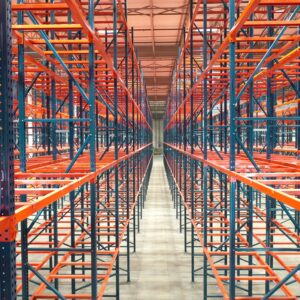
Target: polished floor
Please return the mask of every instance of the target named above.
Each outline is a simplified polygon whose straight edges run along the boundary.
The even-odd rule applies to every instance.
[[[141,222],[141,231],[137,237],[137,252],[132,256],[131,271],[131,283],[122,283],[121,290],[121,300],[169,300],[173,299],[184,300],[201,299],[201,280],[194,284],[191,282],[190,269],[190,254],[184,254],[183,234],[179,234],[179,224],[176,218],[164,169],[162,156],[155,156],[150,182],[147,199],[143,213],[143,218]]]

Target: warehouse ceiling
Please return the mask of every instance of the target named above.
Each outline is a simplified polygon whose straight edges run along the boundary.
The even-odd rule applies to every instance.
[[[128,22],[130,26],[134,28],[134,40],[138,50],[138,54],[141,62],[147,88],[148,96],[152,112],[154,117],[159,118],[163,116],[166,105],[167,96],[170,89],[172,72],[178,53],[179,42],[182,36],[182,29],[185,22],[188,10],[188,0],[145,0],[141,1],[133,0],[127,0],[128,10]]]

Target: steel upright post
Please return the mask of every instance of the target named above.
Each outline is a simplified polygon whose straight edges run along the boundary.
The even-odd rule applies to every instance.
[[[24,41],[19,41],[18,46],[18,96],[19,118],[19,123],[18,121],[19,129],[18,127],[19,133],[19,141],[20,163],[20,169],[22,172],[26,172],[26,140],[25,117],[25,81],[24,74],[25,70],[24,59]],[[24,14],[22,11],[18,11],[18,24],[22,25],[24,21]],[[23,0],[18,0],[18,4],[23,3]]]
[[[70,221],[71,237],[71,247],[75,247],[75,203],[74,205],[75,197],[75,192],[71,191],[69,195],[70,199],[70,215],[71,223]],[[68,106],[69,116],[70,120],[74,118],[74,103],[73,82],[69,77],[68,84],[68,90],[69,96],[68,98],[69,102]],[[74,123],[69,121],[68,145],[69,143],[69,156],[72,161],[74,157]],[[72,278],[71,287],[72,293],[75,294],[76,292],[76,280]],[[72,14],[70,11],[68,14],[68,23],[71,24],[72,22]],[[68,32],[68,39],[72,40],[72,32],[70,29]],[[76,271],[76,267],[72,264],[71,269],[73,275]],[[76,257],[73,253],[71,259],[72,263],[75,263]],[[72,44],[68,45],[68,50],[71,51],[72,49]],[[73,55],[69,55],[70,62],[73,58]],[[72,64],[70,64],[68,69],[72,70]]]
[[[132,92],[132,97],[135,98],[135,82],[134,61],[134,55],[133,50],[132,48],[131,59],[131,78],[132,84],[131,88]],[[133,102],[132,104],[132,144],[133,142],[132,148],[134,152],[136,148],[135,137],[136,132],[135,125],[135,108]],[[133,242],[134,252],[136,252],[136,208],[134,208],[133,217]],[[133,187],[132,188],[133,194],[133,201],[136,201],[136,169],[134,166],[132,176]],[[131,28],[131,35],[132,43],[134,46],[134,30],[135,29]],[[136,162],[135,154],[132,159],[133,165],[135,165],[135,160]]]
[[[14,164],[13,147],[14,143],[13,136],[13,122],[12,124],[13,108],[12,77],[12,37],[11,28],[12,24],[11,15],[11,0],[0,1],[0,91],[0,169],[1,173],[0,188],[0,201],[1,205],[0,212],[0,216],[9,216],[10,223],[8,229],[7,236],[0,236],[0,250],[1,248],[0,263],[1,268],[0,277],[0,299],[16,299],[16,253],[15,244],[16,230],[14,222],[15,203],[14,200]]]
[[[74,98],[73,87],[73,83],[71,79],[70,78],[68,84],[69,92],[69,103],[68,107],[69,113],[69,118],[72,119],[74,118]],[[69,122],[69,139],[70,155],[70,159],[72,160],[74,156],[74,124],[73,122]],[[68,14],[68,23],[72,24],[72,14],[70,11]],[[72,32],[70,29],[68,32],[68,39],[72,40]],[[71,51],[72,49],[72,44],[68,45],[68,50]],[[69,55],[69,59],[71,62],[72,58],[72,55]],[[72,67],[72,64],[69,64],[69,68],[71,71]]]
[[[137,113],[136,118],[136,129],[137,127],[136,134],[136,145],[138,149],[139,147],[140,127],[139,122],[140,124],[140,117],[139,113]],[[137,206],[136,204],[137,210],[137,233],[141,232],[140,231],[140,195],[138,192],[137,199]],[[135,71],[136,75],[136,100],[138,107],[139,105],[139,80],[137,72],[137,70]],[[139,167],[137,167],[136,175],[137,181],[137,190],[139,186],[140,172]],[[136,161],[136,166],[139,166],[139,155],[138,153],[135,157]]]
[[[208,134],[208,124],[207,120],[208,114],[207,115],[208,103],[208,99],[207,94],[208,96],[207,83],[207,76],[205,76],[203,80],[203,119],[202,117],[203,123],[203,154],[204,160],[207,160],[207,150],[208,142],[207,144]],[[206,163],[203,163],[203,179],[202,177],[203,183],[203,240],[204,244],[203,247],[206,248],[207,246],[207,228],[208,210],[207,212],[208,207],[207,203],[208,199],[207,187],[207,183],[208,167]],[[207,67],[207,59],[208,61],[207,52],[207,45],[208,41],[207,38],[207,0],[204,0],[203,3],[203,70],[205,71]],[[206,255],[204,253],[203,258],[203,299],[207,299],[207,282],[208,276],[207,272],[208,264]],[[209,129],[212,131],[212,128]],[[212,115],[211,120],[212,122]]]
[[[299,151],[300,149],[300,101],[298,101],[297,108],[297,115],[298,119],[296,122],[296,140],[295,138],[296,145],[296,149]],[[296,87],[297,91],[296,93],[297,95],[297,98],[300,93],[300,79],[298,75]],[[297,153],[297,159],[300,159],[300,152]],[[299,72],[300,70],[300,63],[298,63],[299,69],[296,71]],[[300,25],[298,28],[298,34],[300,34]],[[298,44],[298,48],[300,45],[300,41]]]
[[[51,119],[52,119],[50,132],[52,149],[52,156],[53,160],[57,160],[57,133],[56,135],[57,127],[56,113],[57,107],[57,102],[56,85],[56,81],[52,76],[51,81],[51,94],[50,99]],[[58,224],[57,211],[58,213],[57,205],[58,205],[56,200],[51,206],[51,211],[53,219],[53,246],[56,248],[58,245]],[[51,10],[50,15],[50,24],[55,24],[55,12]],[[54,264],[57,265],[58,263],[58,255],[56,252],[54,255]],[[59,287],[59,280],[55,278],[54,282],[55,288],[58,289]],[[51,70],[54,74],[56,70],[54,62],[51,62]],[[52,30],[50,33],[50,38],[53,39],[55,38],[55,32]],[[51,0],[50,3],[54,3],[54,0]],[[53,58],[55,57],[53,54]]]
[[[224,96],[224,128],[223,132],[224,136],[224,153],[228,153],[228,100],[227,93],[225,93]],[[225,39],[227,35],[227,25],[228,13],[224,12],[224,29],[223,38]],[[227,182],[225,179],[225,188],[224,186],[225,192],[225,206],[227,202]],[[228,56],[226,52],[224,56],[225,60],[224,67],[226,68],[228,67],[228,63],[226,62],[228,58]],[[224,9],[227,10],[228,10],[228,6]],[[224,213],[227,215],[227,212]]]
[[[79,142],[81,146],[84,142],[84,122],[80,121],[79,126]],[[82,119],[83,117],[83,98],[81,94],[79,96],[79,118]],[[80,30],[79,35],[78,33],[80,40],[82,34]],[[80,44],[78,48],[79,48],[80,51],[82,49],[82,45]],[[79,58],[81,60],[82,60],[82,56],[80,53]],[[83,75],[81,74],[83,73],[79,72],[80,75]]]
[[[195,153],[194,152],[194,120],[194,96],[192,93],[190,100],[190,140],[191,154]],[[194,83],[194,71],[193,64],[194,60],[193,53],[194,51],[193,46],[193,24],[191,24],[190,31],[191,29],[190,36],[190,88],[192,88]],[[194,192],[194,176],[195,162],[192,158],[190,161],[190,167],[191,189],[191,218],[194,219],[194,199],[195,201]],[[191,222],[191,250],[192,278],[192,282],[196,281],[195,280],[195,259],[194,254],[195,256],[194,250],[195,252],[194,245],[194,228]],[[193,0],[190,0],[189,9],[190,17],[190,21],[192,21],[193,13]]]
[[[254,85],[252,81],[249,85],[249,93],[248,114],[249,120],[247,130],[247,144],[248,150],[250,155],[253,156],[254,146],[254,123],[252,119],[254,112]],[[247,240],[249,244],[249,248],[253,246],[253,187],[247,186],[248,214],[247,226],[248,226],[247,236]],[[253,296],[253,290],[252,292],[253,285],[251,280],[248,281],[248,296]],[[248,31],[249,38],[253,36],[253,28],[249,27]],[[250,254],[248,261],[249,261],[249,265],[253,265],[253,258]],[[250,268],[247,275],[252,276],[253,272],[251,268]],[[253,54],[249,52],[249,60],[253,59]],[[250,42],[250,48],[253,48],[254,44],[253,42]],[[248,63],[249,67],[254,65],[252,63]],[[254,18],[251,16],[251,20]]]
[[[95,56],[94,43],[90,41],[89,46],[89,53],[88,57],[89,63],[89,102],[90,124],[90,171],[93,172],[96,170],[96,156],[95,141],[96,135],[95,128],[96,130],[95,117]],[[91,282],[92,300],[97,298],[97,240],[96,236],[97,216],[96,184],[93,180],[90,185],[90,202],[91,224],[90,223],[91,231]],[[89,0],[88,5],[88,21],[90,26],[93,31],[94,29],[94,0]]]
[[[116,76],[114,78],[114,159],[118,160],[119,156],[118,151],[119,147],[118,142],[118,82]],[[117,70],[118,68],[118,35],[118,25],[117,21],[118,17],[118,12],[117,1],[113,0],[113,61],[114,69]],[[119,188],[119,173],[118,171],[119,165],[116,165],[115,168],[115,228],[115,237],[116,249],[120,248],[119,247]],[[118,300],[120,296],[119,289],[119,258],[119,254],[116,258],[115,268],[116,274],[116,299]]]
[[[51,95],[50,99],[51,103],[51,115],[52,119],[51,128],[51,136],[52,150],[52,154],[53,160],[57,160],[57,136],[56,132],[57,128],[56,115],[57,105],[56,84],[56,80],[52,77],[51,84]],[[55,14],[53,10],[50,14],[50,22],[51,24],[55,24]],[[51,66],[51,70],[54,74],[56,69],[56,68],[54,63],[52,61]],[[55,32],[51,30],[51,39],[55,39]],[[54,0],[51,0],[51,3],[54,3]],[[53,54],[53,58],[55,57]]]
[[[24,52],[24,42],[23,40],[18,43],[18,103],[19,111],[18,134],[20,158],[20,172],[26,172],[26,141],[25,108],[25,75]],[[21,251],[22,257],[22,299],[24,300],[28,299],[29,295],[28,267],[28,248],[27,235],[28,231],[27,226],[27,220],[23,220],[21,224],[21,239],[22,247]],[[24,20],[24,13],[19,10],[17,20],[18,18],[18,24],[23,24]],[[20,195],[20,202],[26,202],[27,198],[26,195]],[[18,3],[23,3],[23,0],[19,0]],[[26,188],[26,185],[23,185],[23,188]]]
[[[187,149],[187,131],[186,110],[186,103],[184,103],[183,114],[183,148],[185,152]],[[186,50],[187,49],[183,48],[184,53],[183,54],[183,93],[184,99],[186,96]],[[184,251],[187,252],[187,213],[186,206],[184,206]],[[187,200],[187,182],[185,178],[184,183],[184,202],[188,201]],[[187,174],[187,157],[188,156],[184,155],[184,174]],[[185,43],[185,40],[186,30],[184,26],[183,33],[183,40]]]
[[[300,158],[300,101],[298,101],[297,108],[297,115],[298,119],[296,122],[296,137],[295,141],[296,143],[296,149],[298,150],[297,157],[298,161]],[[295,228],[296,231],[299,236],[300,234],[300,211],[295,211],[295,219],[297,220],[298,228]],[[298,80],[296,85],[297,93],[297,97],[300,93],[300,79],[298,75]],[[299,70],[298,68],[297,72],[300,72],[300,63],[298,63]],[[298,28],[298,34],[300,34],[300,25]],[[300,41],[298,44],[298,47],[300,47]],[[299,185],[298,188],[300,187]],[[299,247],[300,249],[300,244]]]
[[[236,129],[235,119],[236,111],[236,78],[235,67],[236,47],[235,42],[231,40],[229,47],[229,71],[230,79],[229,77],[230,85],[229,87],[230,105],[230,168],[231,172],[235,170],[236,154],[236,137],[235,139]],[[236,262],[235,253],[235,234],[236,212],[235,205],[236,207],[236,201],[235,197],[236,189],[236,184],[235,180],[230,180],[230,225],[229,252],[229,295],[231,300],[235,300],[235,266],[236,268],[235,260]],[[229,0],[229,28],[232,29],[235,23],[235,0]]]
[[[270,119],[274,117],[275,111],[274,112],[275,100],[275,96],[272,90],[273,75],[267,77],[266,87],[267,89],[266,101],[267,105],[267,118],[266,145],[266,158],[271,160],[271,155],[273,152],[275,140],[276,138],[274,132],[274,120]],[[272,222],[274,211],[276,204],[274,199],[268,196],[266,198],[266,247],[272,247],[273,243],[272,226]],[[273,20],[273,6],[267,6],[267,16],[268,20]],[[267,264],[273,267],[273,257],[266,252],[266,260]],[[266,279],[265,284],[265,292],[268,293],[270,289],[270,281]],[[274,35],[274,31],[273,27],[268,27],[268,36],[271,37]],[[274,64],[272,61],[267,64],[267,68],[272,68]],[[268,46],[271,47],[272,43],[268,43]],[[265,275],[268,276],[268,274]]]
[[[266,141],[267,143],[267,159],[270,159],[271,155],[273,151],[275,141],[274,128],[274,121],[269,119],[270,118],[274,117],[274,112],[275,98],[274,94],[272,90],[272,77],[274,76],[268,76],[267,79],[267,93],[266,97],[267,107],[267,118],[268,116],[267,125]],[[268,6],[268,20],[272,20],[273,18],[273,6]],[[271,37],[274,35],[274,30],[271,26],[268,29],[268,36]],[[267,64],[267,68],[271,69],[273,65],[272,61]],[[270,48],[272,43],[268,43]]]
[[[109,125],[110,127],[109,114],[109,110],[107,106],[105,109],[105,148],[108,150],[110,146],[110,132]],[[106,173],[106,203],[109,204],[110,200],[110,170],[108,170],[104,173]],[[109,91],[109,84],[108,77],[109,79],[108,70],[108,66],[109,65],[105,64],[106,69],[105,74],[105,90],[107,94]],[[106,27],[105,30],[105,46],[108,47],[108,31]],[[108,212],[109,217],[108,218],[108,222],[107,224],[109,228],[108,229],[109,234],[111,230],[110,227],[111,223],[110,222],[110,218],[111,212]],[[108,241],[110,241],[110,236],[108,236]],[[109,243],[108,248],[110,251],[110,245]]]
[[[131,159],[126,160],[126,216],[128,220],[130,217],[130,163]],[[129,139],[129,102],[128,95],[126,92],[125,101],[126,126],[126,153],[128,156],[129,152],[129,148],[130,144]],[[128,59],[128,29],[126,26],[125,31],[125,82],[127,89],[129,86],[129,79],[128,66],[129,68]],[[130,220],[127,227],[127,281],[130,282]],[[125,5],[125,9],[126,19],[127,17],[127,0],[125,0],[124,5]]]

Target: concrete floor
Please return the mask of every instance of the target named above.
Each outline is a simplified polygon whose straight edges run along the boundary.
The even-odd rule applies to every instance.
[[[143,213],[143,218],[141,222],[141,231],[137,238],[137,252],[131,256],[131,283],[122,283],[121,290],[121,300],[169,300],[173,299],[184,300],[201,299],[201,283],[192,284],[190,274],[190,255],[184,253],[183,246],[183,235],[179,233],[179,223],[176,219],[166,176],[164,169],[162,156],[155,156],[148,194]]]

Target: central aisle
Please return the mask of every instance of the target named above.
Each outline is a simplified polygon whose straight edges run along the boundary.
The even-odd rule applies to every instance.
[[[143,218],[141,221],[141,231],[137,238],[137,253],[131,256],[131,283],[121,285],[121,300],[171,300],[175,299],[182,300],[200,299],[201,293],[201,282],[191,284],[190,267],[190,254],[185,254],[183,250],[183,234],[179,234],[179,223],[176,219],[166,175],[164,169],[163,160],[162,156],[154,156],[154,161],[145,208],[143,211]]]

